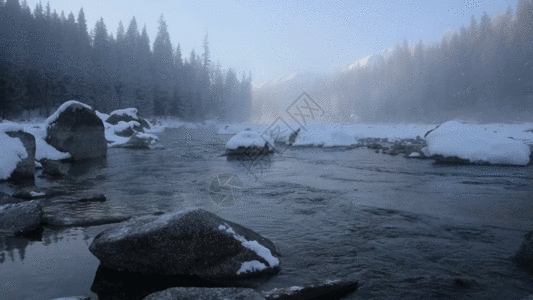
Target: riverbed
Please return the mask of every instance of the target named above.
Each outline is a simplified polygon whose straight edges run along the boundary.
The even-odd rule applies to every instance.
[[[105,193],[106,203],[66,203],[54,206],[54,212],[65,217],[85,217],[123,215],[133,216],[199,207],[250,228],[270,239],[280,247],[282,265],[279,275],[241,283],[261,291],[313,283],[325,279],[354,279],[359,281],[359,289],[345,299],[521,299],[533,293],[533,281],[531,275],[515,266],[509,259],[518,248],[526,231],[533,228],[533,167],[445,165],[423,160],[380,154],[370,150],[345,147],[291,147],[282,153],[258,160],[240,161],[221,156],[228,136],[219,135],[214,128],[168,128],[159,134],[162,150],[109,149],[107,159],[70,165],[68,176],[61,179],[36,178],[35,184],[40,187],[65,189],[87,193]],[[145,278],[125,278],[101,269],[98,261],[87,249],[93,237],[111,224],[91,227],[46,227],[41,236],[30,238],[0,237],[0,299],[44,299],[80,295],[90,296],[94,299],[139,299],[156,284]],[[226,192],[215,189],[214,181],[231,179],[234,184]],[[0,191],[12,193],[21,185],[2,182]]]

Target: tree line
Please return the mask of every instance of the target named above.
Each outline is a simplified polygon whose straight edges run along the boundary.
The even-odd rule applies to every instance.
[[[457,31],[449,32],[438,42],[425,46],[421,39],[414,47],[405,40],[402,45],[398,44],[393,50],[375,55],[364,65],[358,65],[353,69],[339,73],[326,85],[315,86],[310,89],[319,97],[326,99],[337,99],[337,113],[344,119],[349,119],[353,115],[357,116],[359,121],[370,122],[440,122],[452,118],[468,118],[483,121],[518,119],[532,119],[533,107],[533,3],[529,0],[519,0],[515,12],[509,6],[505,13],[492,17],[484,13],[479,22],[473,15],[468,26],[464,25]]]
[[[0,118],[18,117],[25,111],[38,111],[43,116],[48,116],[55,107],[68,100],[75,99],[86,103],[103,112],[129,107],[137,107],[144,115],[175,116],[191,121],[199,121],[209,119],[243,121],[248,119],[251,103],[251,73],[239,75],[231,68],[223,70],[220,64],[211,62],[207,32],[203,44],[203,52],[200,56],[193,49],[188,57],[183,57],[179,43],[175,49],[171,42],[166,23],[161,14],[158,31],[152,46],[145,25],[141,31],[134,16],[126,29],[120,21],[116,34],[109,33],[102,17],[89,32],[83,9],[79,10],[77,19],[71,11],[66,17],[64,12],[58,13],[50,7],[49,3],[44,7],[39,2],[32,12],[25,0],[0,0]]]

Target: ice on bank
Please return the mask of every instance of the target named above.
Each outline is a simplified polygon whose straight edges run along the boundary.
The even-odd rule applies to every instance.
[[[430,156],[434,156],[439,155],[445,158],[457,158],[468,161],[471,163],[483,163],[509,165],[527,165],[530,161],[531,150],[527,144],[520,140],[509,136],[505,131],[494,130],[482,125],[466,124],[456,121],[450,121],[442,124],[425,136],[428,146],[425,152]]]

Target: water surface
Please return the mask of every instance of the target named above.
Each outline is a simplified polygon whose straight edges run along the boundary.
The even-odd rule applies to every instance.
[[[87,217],[107,215],[137,215],[199,207],[246,226],[269,238],[278,245],[283,256],[281,273],[271,278],[242,283],[260,290],[308,284],[323,279],[359,279],[360,289],[346,299],[409,299],[430,298],[453,299],[520,299],[533,293],[533,282],[530,275],[518,268],[508,260],[521,244],[523,233],[533,228],[533,167],[439,165],[429,161],[378,154],[370,150],[337,148],[291,148],[260,163],[229,160],[221,155],[228,136],[219,136],[214,129],[166,129],[159,137],[164,150],[109,149],[107,160],[73,164],[66,178],[58,180],[36,179],[36,186],[55,187],[86,193],[104,193],[108,199],[106,203],[56,204],[48,210],[66,217]],[[117,289],[128,289],[117,276],[104,276],[98,261],[88,250],[88,246],[98,232],[113,225],[81,228],[45,228],[42,239],[0,237],[0,299],[43,299],[79,295],[103,299],[118,298]],[[243,183],[235,202],[218,206],[213,200],[210,185],[221,174],[234,174]],[[18,187],[9,183],[0,183],[0,191],[12,192]]]

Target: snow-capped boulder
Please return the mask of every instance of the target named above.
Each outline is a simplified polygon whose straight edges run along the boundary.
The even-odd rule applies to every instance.
[[[263,136],[256,132],[249,130],[244,131],[240,132],[228,140],[225,147],[227,155],[248,155],[256,153],[270,153],[274,151],[274,141],[270,138]]]
[[[512,257],[515,262],[521,267],[528,270],[533,270],[533,231],[530,231],[524,235],[524,240],[516,254]]]
[[[117,125],[120,122],[130,123],[133,120],[136,124],[132,129],[138,132],[144,132],[144,129],[151,129],[149,122],[144,119],[138,112],[137,108],[128,108],[126,109],[122,109],[111,112],[106,120],[106,122],[113,125]]]
[[[1,147],[7,145],[5,152],[14,150],[10,149],[10,145],[13,145],[14,139],[18,139],[23,146],[25,153],[20,153],[20,151],[16,151],[16,155],[19,158],[15,168],[12,172],[8,179],[15,179],[34,178],[35,168],[35,164],[36,142],[35,137],[31,134],[21,130],[17,131],[8,131],[4,133],[12,140],[10,141],[0,138],[7,143],[0,146],[0,150],[5,147]],[[14,158],[14,153],[10,153],[5,156],[11,156]],[[0,161],[7,158],[0,158]],[[2,162],[0,165],[4,165]]]
[[[137,272],[145,274],[178,275],[197,276],[202,279],[222,280],[275,272],[279,270],[279,254],[274,243],[245,227],[221,218],[210,212],[200,209],[191,209],[182,211],[155,216],[148,216],[136,218],[100,233],[95,238],[88,249],[100,260],[102,266],[115,270]]]
[[[14,234],[24,234],[35,230],[40,226],[42,215],[42,209],[38,201],[28,201],[20,203],[0,205],[0,232]]]
[[[254,300],[265,300],[260,293],[250,288],[204,288],[192,287],[188,288],[180,287],[171,288],[151,294],[144,298],[143,300],[168,300],[191,299],[227,300],[235,300],[239,299]]]
[[[524,142],[504,136],[496,134],[496,132],[482,130],[478,127],[466,124],[456,121],[449,121],[426,133],[427,150],[423,153],[439,161],[454,163],[491,164],[514,165],[527,165],[530,161],[531,150]]]
[[[66,102],[58,108],[56,112],[46,120],[47,129],[46,142],[60,151],[70,153],[72,160],[79,160],[103,157],[107,156],[107,142],[105,136],[105,131],[103,122],[96,114],[94,110],[89,106],[77,101],[72,100]]]

